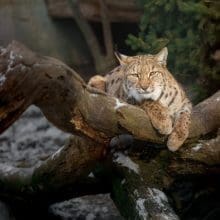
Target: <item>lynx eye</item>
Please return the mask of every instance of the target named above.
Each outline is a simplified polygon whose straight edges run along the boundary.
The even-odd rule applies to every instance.
[[[158,72],[156,71],[151,72],[149,73],[149,77],[151,77],[156,76]]]
[[[129,81],[136,82],[139,80],[139,75],[137,74],[131,74],[126,76],[128,77],[127,78]]]
[[[135,77],[139,78],[139,75],[137,74],[130,74],[129,76]]]

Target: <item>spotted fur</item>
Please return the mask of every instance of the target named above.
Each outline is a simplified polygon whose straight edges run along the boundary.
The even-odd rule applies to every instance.
[[[190,123],[190,118],[192,106],[184,91],[166,67],[166,64],[168,52],[167,48],[163,48],[157,55],[139,55],[131,57],[119,54],[117,55],[120,65],[104,77],[100,76],[95,76],[89,81],[89,85],[95,87],[104,91],[110,95],[132,104],[138,105],[146,111],[150,118],[153,126],[162,134],[169,135],[167,145],[170,150],[173,151],[177,150],[183,143],[188,136],[188,132]]]

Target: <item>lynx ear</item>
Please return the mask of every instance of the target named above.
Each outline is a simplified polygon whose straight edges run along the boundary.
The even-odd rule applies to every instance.
[[[155,55],[156,60],[161,64],[166,66],[167,63],[168,51],[167,47],[164,47],[159,53]]]
[[[124,64],[126,64],[130,62],[131,60],[132,62],[132,57],[125,55],[122,54],[118,52],[115,52],[115,55],[117,59],[121,65]]]

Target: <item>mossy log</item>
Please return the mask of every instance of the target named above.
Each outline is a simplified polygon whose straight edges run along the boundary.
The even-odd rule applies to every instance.
[[[79,75],[59,60],[39,55],[17,42],[13,42],[6,48],[1,48],[0,55],[0,132],[4,131],[16,120],[29,105],[36,105],[41,109],[47,119],[59,128],[74,135],[67,144],[38,167],[27,169],[8,167],[4,165],[0,165],[0,182],[1,186],[0,195],[10,199],[12,194],[25,198],[40,194],[52,200],[58,200],[60,193],[67,195],[71,186],[75,196],[82,195],[89,192],[88,187],[92,185],[87,178],[89,173],[99,164],[103,165],[109,160],[108,166],[112,167],[113,171],[107,184],[103,180],[103,184],[110,185],[114,201],[118,206],[121,213],[128,218],[145,219],[148,214],[152,219],[163,219],[165,214],[176,219],[178,218],[169,205],[167,199],[161,194],[157,199],[154,195],[165,187],[169,187],[171,181],[176,175],[197,174],[203,175],[210,174],[219,174],[220,154],[220,140],[217,131],[220,126],[220,91],[193,108],[190,135],[185,145],[176,153],[169,152],[167,149],[159,150],[157,156],[148,161],[144,161],[133,152],[130,156],[135,162],[138,172],[123,167],[123,163],[120,158],[131,160],[123,154],[113,154],[113,159],[106,159],[112,156],[109,143],[113,137],[126,133],[131,135],[135,138],[143,141],[157,143],[164,143],[167,138],[161,136],[154,130],[146,113],[140,108],[126,104],[121,105],[118,99],[88,87]],[[198,139],[206,136],[212,134],[206,141],[196,143]],[[130,208],[129,214],[123,207],[126,202]],[[119,193],[118,180],[124,181]],[[94,188],[101,182],[91,183]],[[98,187],[92,193],[99,193]],[[155,202],[159,197],[161,204]],[[108,188],[100,187],[100,191]]]

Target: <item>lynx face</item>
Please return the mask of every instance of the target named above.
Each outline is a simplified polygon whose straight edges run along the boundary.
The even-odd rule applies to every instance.
[[[164,82],[163,73],[164,71],[162,66],[156,60],[146,56],[140,56],[135,58],[135,60],[131,61],[126,67],[125,74],[126,72],[125,79],[123,82],[123,88],[130,98],[134,98],[135,100],[139,102],[145,99],[148,99],[157,100],[160,96],[164,87]],[[139,65],[136,64],[138,63]]]

